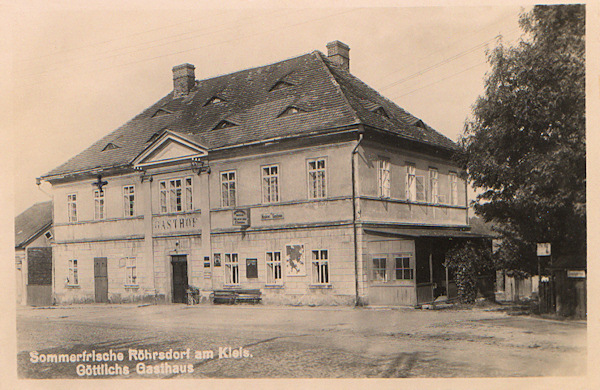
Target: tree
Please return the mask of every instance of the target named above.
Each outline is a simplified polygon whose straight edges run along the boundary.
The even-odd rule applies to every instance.
[[[469,240],[459,243],[450,248],[445,256],[446,265],[454,272],[458,293],[459,300],[464,303],[473,303],[477,296],[477,280],[478,276],[487,275],[493,270],[493,265],[490,247],[484,241],[476,240]]]
[[[585,118],[585,5],[534,6],[530,12],[520,15],[520,25],[525,34],[517,46],[509,47],[500,42],[487,56],[492,69],[486,76],[484,94],[478,98],[473,108],[473,119],[467,121],[461,141],[463,152],[459,157],[473,186],[483,191],[477,198],[474,205],[476,213],[487,221],[496,223],[509,239],[513,248],[505,248],[505,254],[524,252],[531,254],[534,242],[552,242],[553,253],[584,253],[586,240]]]

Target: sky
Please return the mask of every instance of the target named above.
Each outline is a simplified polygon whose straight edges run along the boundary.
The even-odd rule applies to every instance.
[[[302,3],[296,6],[259,2],[236,3],[176,2],[128,2],[124,5],[112,1],[102,2],[24,2],[5,19],[9,30],[10,96],[13,164],[15,216],[36,202],[50,200],[51,185],[36,186],[36,178],[58,166],[122,124],[172,90],[172,66],[186,62],[196,65],[196,78],[201,79],[275,62],[317,50],[326,53],[326,43],[337,39],[350,46],[350,69],[353,74],[391,100],[451,139],[457,140],[471,111],[471,106],[482,92],[488,66],[485,53],[501,38],[505,43],[516,42],[521,34],[518,24],[519,13],[530,8],[527,3],[502,5],[480,2],[478,6],[400,7],[396,1],[372,6],[357,2],[338,2]]]

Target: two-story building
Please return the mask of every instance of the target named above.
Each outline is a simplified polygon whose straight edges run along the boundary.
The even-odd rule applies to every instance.
[[[413,305],[434,300],[436,296],[455,293],[450,275],[443,266],[445,250],[452,240],[469,237],[465,180],[451,158],[457,145],[356,78],[349,71],[349,47],[338,41],[327,44],[328,56],[317,51],[277,63],[196,81],[194,65],[186,64],[173,67],[173,91],[83,152],[41,177],[54,187],[54,296],[57,303],[145,301],[184,302],[187,285],[198,286],[204,298],[217,289],[260,288],[265,302],[301,304],[372,304]]]

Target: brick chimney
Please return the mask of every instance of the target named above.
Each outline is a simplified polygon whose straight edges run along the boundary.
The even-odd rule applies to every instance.
[[[345,70],[349,71],[349,54],[350,48],[345,44],[337,40],[332,42],[327,43],[328,57],[332,62],[337,64]]]
[[[188,95],[192,89],[195,85],[195,66],[189,63],[185,63],[180,65],[175,66],[172,68],[173,74],[173,84],[174,96],[175,98]]]

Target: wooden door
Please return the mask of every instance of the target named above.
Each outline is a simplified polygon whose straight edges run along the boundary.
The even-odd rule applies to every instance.
[[[186,291],[188,287],[187,260],[187,255],[175,255],[171,257],[172,267],[172,299],[173,303],[187,303]]]
[[[94,258],[94,266],[95,288],[95,303],[108,303],[108,288],[107,265],[107,257],[100,257],[98,258]]]

